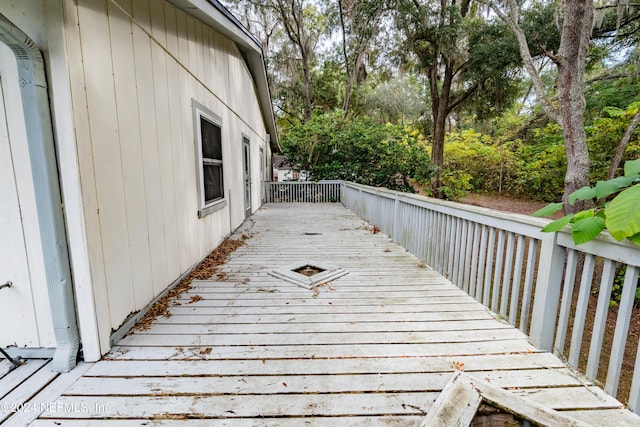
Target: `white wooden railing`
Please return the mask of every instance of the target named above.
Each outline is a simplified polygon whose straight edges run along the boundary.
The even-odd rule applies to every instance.
[[[394,240],[507,321],[529,335],[532,344],[565,357],[570,365],[583,370],[590,379],[605,378],[604,372],[598,377],[599,364],[606,366],[605,390],[615,397],[617,393],[640,267],[640,248],[628,243],[618,242],[605,235],[594,241],[578,246],[574,245],[569,232],[541,233],[541,228],[549,221],[524,215],[509,214],[481,208],[345,182],[342,186],[342,203],[366,220],[377,226]],[[637,352],[630,395],[624,397],[633,411],[640,412],[640,351]],[[611,290],[615,277],[621,266],[626,268],[620,302],[613,310],[610,306]],[[603,360],[603,343],[608,315],[616,316],[613,344],[607,351],[609,361]],[[585,328],[591,292],[598,294],[597,303],[592,302],[596,312],[591,327]],[[576,274],[581,277],[576,287]],[[638,345],[637,339],[630,345]],[[570,331],[570,342],[566,342]]]
[[[301,203],[340,202],[341,198],[342,181],[330,181],[328,180],[315,182],[311,181],[264,182],[265,190],[264,192],[267,203],[286,203],[290,202]]]

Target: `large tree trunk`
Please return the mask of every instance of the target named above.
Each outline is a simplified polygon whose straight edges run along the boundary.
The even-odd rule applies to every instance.
[[[432,103],[433,131],[432,152],[431,157],[435,170],[435,174],[431,181],[432,196],[439,198],[444,197],[441,192],[442,182],[442,175],[444,164],[444,145],[446,130],[447,118],[450,112],[450,107],[451,87],[453,80],[453,67],[450,61],[445,58],[441,57],[441,61],[432,66],[429,70],[429,84]],[[444,73],[440,74],[442,64],[444,67]]]
[[[443,194],[441,193],[443,165],[444,161],[444,143],[446,131],[446,124],[447,114],[443,112],[441,106],[442,102],[440,102],[438,106],[433,106],[433,117],[434,123],[431,159],[434,166],[434,176],[431,181],[431,189],[433,197],[442,198]]]
[[[590,39],[593,19],[593,0],[565,0],[565,9],[558,60],[558,85],[561,121],[567,158],[567,171],[565,177],[565,191],[563,197],[565,212],[575,212],[586,207],[585,203],[569,204],[568,196],[574,191],[589,184],[589,154],[587,149],[584,125],[584,113],[586,102],[584,96],[584,72],[587,51]]]
[[[303,121],[305,122],[311,119],[313,111],[313,95],[311,89],[311,59],[313,51],[309,42],[309,36],[305,27],[303,8],[303,2],[296,0],[272,0],[271,5],[278,13],[288,38],[297,49],[300,55],[300,59],[302,64],[304,104],[303,107]]]
[[[313,101],[311,89],[311,71],[309,63],[309,60],[306,49],[301,48],[302,64],[303,70],[305,103],[304,113],[304,123],[310,120],[312,116],[313,110]]]

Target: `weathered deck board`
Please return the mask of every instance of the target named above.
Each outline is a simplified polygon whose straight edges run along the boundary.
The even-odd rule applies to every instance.
[[[0,422],[3,426],[12,427],[20,427],[28,425],[38,417],[42,412],[56,408],[55,400],[92,365],[88,363],[80,363],[75,369],[68,373],[56,374],[55,378],[48,383],[44,383],[30,387],[30,391],[34,395],[23,402],[13,402],[16,403],[26,403],[19,410],[14,412],[10,418],[4,423]]]
[[[33,359],[26,361],[26,363],[11,371],[2,377],[2,381],[0,381],[0,398],[3,398],[10,393],[17,387],[29,378],[49,362],[48,360]]]
[[[356,323],[361,324],[369,322],[382,322],[389,321],[389,315],[377,313],[334,313],[329,317],[322,313],[309,313],[297,314],[293,313],[271,314],[201,314],[197,312],[192,314],[174,314],[170,317],[162,317],[157,319],[156,324],[161,325],[173,324],[206,325],[240,324],[245,323],[261,324],[294,322],[298,324],[308,323],[331,322]],[[475,311],[441,312],[421,312],[418,320],[415,312],[394,313],[392,321],[405,322],[421,321],[426,322],[445,322],[459,320],[484,320],[493,318],[486,310],[473,310]],[[139,331],[142,333],[151,331]]]
[[[166,420],[132,419],[122,420],[112,419],[99,421],[99,427],[227,427],[231,424],[235,427],[253,427],[257,426],[270,427],[298,427],[302,426],[325,427],[335,427],[337,423],[344,425],[346,419],[333,417],[294,417],[286,418],[278,417],[274,418],[258,417],[258,418],[226,419],[190,419]],[[357,416],[349,416],[348,425],[352,427],[406,427],[419,426],[424,416],[396,416],[383,415],[375,417]],[[68,427],[87,427],[87,420],[73,420],[65,419],[63,425],[57,420],[41,419],[32,424],[32,427],[57,427],[61,426]],[[92,420],[93,424],[97,420]]]
[[[126,427],[139,425],[166,426],[345,426],[418,425],[456,369],[541,404],[600,426],[605,419],[612,425],[640,425],[640,420],[592,384],[574,376],[559,359],[530,345],[524,335],[504,322],[452,284],[338,204],[317,205],[267,205],[236,233],[250,236],[219,270],[219,281],[199,281],[170,308],[172,316],[158,318],[147,331],[134,331],[118,343],[104,360],[89,368],[56,402],[58,410],[45,413],[33,425],[37,427],[70,426]],[[313,261],[345,269],[348,274],[316,290],[304,289],[268,275],[271,270],[296,263]]]
[[[509,325],[497,323],[492,319],[459,320],[424,322],[308,322],[293,322],[283,318],[281,323],[241,323],[210,325],[205,325],[196,323],[190,324],[157,324],[152,330],[139,332],[138,336],[147,334],[158,335],[195,334],[199,335],[214,334],[259,334],[330,333],[405,332],[426,332],[433,333],[445,331],[464,331],[506,329],[510,328]]]
[[[12,370],[13,365],[7,360],[3,359],[0,359],[0,379],[3,377]]]
[[[221,360],[211,364],[204,360],[139,360],[121,361],[117,360],[103,361],[91,367],[84,376],[107,377],[134,377],[138,376],[147,377],[171,376],[178,372],[184,376],[262,375],[267,372],[272,375],[337,374],[379,372],[395,373],[430,372],[451,372],[453,364],[457,364],[467,372],[498,372],[516,370],[530,371],[562,369],[566,367],[559,359],[548,353],[521,353],[519,354],[502,354],[498,355],[417,357],[403,359],[401,364],[390,363],[387,358],[343,358],[337,363],[335,359],[300,359],[293,364],[288,360],[277,359],[229,360]]]
[[[369,344],[419,343],[417,344],[439,343],[480,342],[499,340],[510,340],[523,339],[522,332],[509,328],[497,329],[462,331],[446,331],[418,332],[414,331],[392,332],[377,331],[373,332],[328,332],[229,334],[206,333],[202,334],[174,334],[157,335],[137,334],[126,337],[119,342],[121,346],[163,346],[167,344],[184,347],[197,345],[202,346],[275,346],[298,345]]]
[[[387,358],[399,357],[403,358],[424,356],[455,355],[472,355],[514,353],[537,351],[525,339],[518,340],[498,340],[487,342],[414,344],[356,344],[305,345],[257,346],[236,346],[218,347],[194,345],[190,347],[174,346],[170,343],[165,346],[130,347],[120,346],[114,347],[107,357],[112,359],[129,360],[143,359],[148,360],[155,360],[204,359],[209,360],[232,359],[287,359],[312,358],[388,357]]]
[[[373,390],[377,392],[407,392],[440,391],[451,377],[451,372],[413,372],[392,374],[348,373],[327,375],[323,374],[311,375],[279,374],[266,376],[262,375],[213,376],[149,377],[131,376],[126,379],[127,388],[119,391],[124,395],[130,396],[145,395],[180,395],[197,393],[198,395],[253,394],[258,389],[261,394],[306,393],[321,390],[326,393],[357,392],[367,392]],[[566,370],[547,370],[492,372],[474,373],[470,374],[503,388],[525,387],[529,388],[542,387],[581,386],[580,382]],[[122,379],[118,377],[84,377],[66,391],[65,395],[82,396],[104,395],[104,390],[117,390]]]
[[[34,372],[28,372],[29,376],[26,378],[10,392],[5,395],[0,401],[0,423],[9,418],[13,412],[17,412],[19,405],[29,401],[36,393],[58,376],[58,373],[52,371],[45,366]]]
[[[347,417],[357,415],[421,415],[426,413],[438,392],[425,393],[372,393],[259,395],[185,396],[141,396],[137,398],[117,396],[64,396],[59,399],[59,406],[62,410],[52,413],[44,413],[40,418],[72,418],[91,419],[91,425],[99,425],[97,419],[103,418],[108,411],[111,417],[130,418],[174,418],[178,416],[201,418],[279,417],[285,414],[296,414],[300,416],[343,416]],[[82,407],[87,407],[86,411],[73,410]],[[64,407],[73,409],[64,411]]]

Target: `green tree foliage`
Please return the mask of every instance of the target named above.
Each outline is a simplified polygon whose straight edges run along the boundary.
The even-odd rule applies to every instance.
[[[366,58],[374,39],[376,38],[381,28],[381,23],[386,6],[384,2],[377,0],[336,0],[338,7],[338,15],[342,37],[342,52],[345,74],[344,94],[342,107],[346,118],[349,114],[352,104],[352,95],[355,95],[357,105],[360,86],[364,83],[367,77]]]
[[[629,124],[633,117],[638,112],[638,103],[632,103],[628,108],[624,109],[612,107],[607,107],[603,109],[602,117],[595,118],[590,125],[586,127],[588,138],[588,145],[592,162],[592,169],[591,178],[592,182],[606,179],[608,169],[611,164],[615,151]],[[640,142],[638,138],[638,133],[635,131],[627,146],[622,161],[638,158],[640,155]]]
[[[441,183],[434,194],[455,200],[470,191],[501,192],[526,198],[556,201],[564,191],[567,158],[562,127],[541,112],[549,107],[558,112],[558,61],[564,58],[560,48],[564,10],[554,2],[526,2],[479,0],[497,7],[512,5],[517,12],[517,19],[532,61],[542,90],[526,75],[520,57],[520,46],[503,22],[485,11],[478,2],[447,0],[436,2],[420,0],[369,1],[339,0],[312,1],[306,0],[227,0],[236,14],[263,45],[280,132],[294,163],[304,164],[317,177],[338,177],[403,189],[407,175],[429,175],[419,171],[422,163],[429,169],[428,152],[441,164]],[[640,100],[639,6],[611,1],[596,3],[593,29],[584,68],[585,119],[583,128],[591,167],[589,183],[592,187],[612,174],[611,167],[620,152],[622,162],[640,157],[640,137],[634,126]],[[412,152],[394,144],[380,145],[381,141],[404,140],[405,124],[419,128],[434,148],[415,150],[415,158],[406,158]],[[334,111],[347,107],[353,123],[344,120]],[[390,173],[392,156],[398,156],[398,171]],[[425,140],[412,131],[408,133],[424,147]],[[628,144],[620,144],[628,136]]]
[[[374,186],[378,186],[405,191],[413,191],[408,178],[413,178],[421,181],[428,180],[433,172],[426,147],[426,141],[420,137],[419,131],[401,125],[379,124],[368,118],[344,119],[344,113],[338,110],[329,114],[315,115],[307,122],[294,125],[282,140],[283,148],[289,162],[302,170],[308,171],[313,179],[342,179]]]
[[[456,193],[460,198],[468,191],[492,193],[504,193],[525,198],[541,200],[556,200],[563,192],[563,178],[566,162],[562,140],[562,135],[556,123],[545,128],[545,132],[539,132],[536,144],[528,144],[518,140],[499,141],[491,136],[470,130],[449,134],[445,146],[445,171],[447,175],[447,188],[450,193]]]
[[[520,60],[515,39],[502,23],[486,21],[471,5],[468,0],[461,2],[446,0],[440,2],[397,0],[396,25],[405,37],[404,49],[415,57],[415,67],[428,79],[433,123],[431,159],[437,170],[432,185],[433,194],[439,196],[440,179],[444,165],[444,143],[447,120],[450,114],[467,103],[473,104],[478,112],[495,114],[515,92],[510,90],[511,83],[516,79],[513,72],[519,64]],[[470,102],[473,94],[475,102]]]
[[[377,86],[368,93],[366,97],[366,104],[368,112],[371,116],[379,118],[382,122],[401,123],[414,123],[421,119],[428,110],[424,88],[414,76],[407,75],[403,75],[392,79]]]

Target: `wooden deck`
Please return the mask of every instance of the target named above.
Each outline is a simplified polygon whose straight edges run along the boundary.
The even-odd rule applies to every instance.
[[[66,426],[123,427],[128,426],[336,426],[419,425],[456,371],[505,389],[518,396],[590,425],[640,425],[640,419],[598,388],[576,376],[555,356],[532,347],[521,332],[496,318],[494,314],[339,204],[268,204],[236,233],[250,236],[219,270],[224,280],[194,282],[194,288],[171,307],[172,317],[160,317],[148,331],[137,331],[122,339],[104,360],[90,367],[32,425],[39,427]],[[269,272],[297,263],[331,265],[349,273],[315,290],[306,289],[274,277]]]

